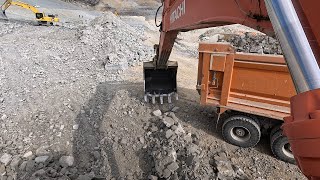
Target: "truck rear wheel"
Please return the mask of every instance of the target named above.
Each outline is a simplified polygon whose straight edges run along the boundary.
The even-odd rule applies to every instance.
[[[270,133],[270,141],[272,137],[272,136],[280,130],[281,130],[281,125],[275,125],[277,126],[273,127]]]
[[[236,115],[228,118],[224,123],[222,127],[222,133],[224,138],[228,143],[242,147],[252,147],[256,145],[260,140],[261,134],[260,128],[257,122],[256,122],[251,118],[246,116],[240,115]]]
[[[270,141],[272,153],[279,159],[283,161],[295,164],[295,160],[293,154],[291,150],[291,147],[288,140],[286,136],[284,136],[281,129],[280,129],[272,135]]]

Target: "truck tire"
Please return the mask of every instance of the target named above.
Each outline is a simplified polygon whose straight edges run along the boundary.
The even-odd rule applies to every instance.
[[[253,119],[246,116],[240,115],[236,115],[228,118],[224,123],[222,127],[222,133],[225,140],[229,143],[238,146],[247,148],[250,147],[254,147],[260,140],[261,134],[260,127],[257,122],[256,123]]]
[[[283,161],[290,163],[295,164],[295,160],[291,150],[291,148],[288,140],[287,137],[282,134],[282,130],[281,129],[279,130],[271,136],[271,140],[270,141],[272,153],[274,154],[274,156]]]
[[[275,125],[277,126],[273,127],[270,133],[270,141],[272,137],[272,136],[280,130],[281,130],[281,128],[282,124],[278,125]]]

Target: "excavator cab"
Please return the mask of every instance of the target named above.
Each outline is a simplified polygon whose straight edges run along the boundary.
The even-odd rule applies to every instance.
[[[45,16],[44,15],[43,13],[36,13],[36,19],[41,19]]]

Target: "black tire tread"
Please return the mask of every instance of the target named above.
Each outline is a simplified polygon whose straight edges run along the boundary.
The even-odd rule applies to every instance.
[[[276,132],[271,137],[270,143],[272,152],[275,157],[285,162],[292,163],[290,164],[295,164],[295,159],[289,157],[284,154],[283,153],[280,145],[285,142],[289,142],[288,141],[287,137],[283,135],[282,131],[281,129]]]
[[[273,127],[270,133],[270,140],[271,138],[277,131],[281,130],[281,128],[282,124],[278,125],[275,125],[277,126]]]
[[[261,132],[260,127],[256,121],[249,117],[248,117],[241,115],[236,115],[229,117],[223,124],[222,129],[222,133],[223,137],[228,143],[242,147],[248,148],[249,147],[254,147],[260,140],[261,136]],[[229,135],[228,130],[226,130],[227,127],[226,126],[230,123],[239,123],[253,125],[253,126],[257,132],[256,136],[258,137],[252,138],[249,141],[245,143],[241,143],[233,141],[231,135]],[[254,134],[252,133],[250,134],[254,136]]]

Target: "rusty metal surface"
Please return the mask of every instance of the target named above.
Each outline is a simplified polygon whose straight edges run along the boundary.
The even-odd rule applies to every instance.
[[[254,1],[250,0],[177,0],[163,0],[164,4],[162,16],[162,25],[160,31],[161,31],[158,54],[154,60],[156,61],[157,68],[166,68],[166,64],[170,56],[174,42],[177,36],[178,32],[210,27],[222,26],[232,24],[242,24],[270,35],[274,35],[272,25],[268,17],[266,7],[263,1],[257,0]]]
[[[230,45],[224,44],[200,44],[199,49],[200,54],[199,65],[198,84],[201,88],[201,103],[204,104],[217,106],[240,111],[278,119],[282,119],[290,114],[290,98],[296,94],[292,80],[284,60],[283,56],[263,55],[239,53],[235,53]],[[221,63],[225,58],[225,63],[223,66]],[[213,63],[216,59],[218,63]]]

